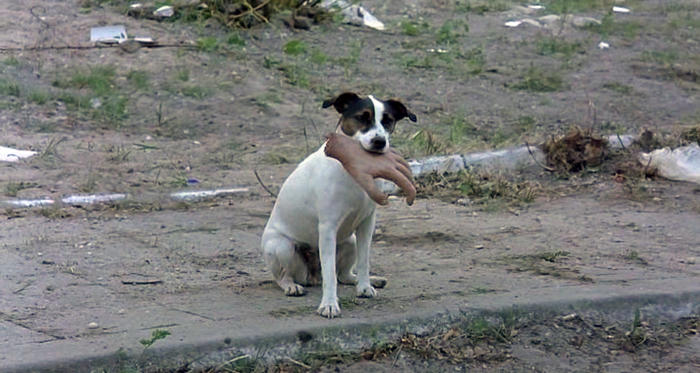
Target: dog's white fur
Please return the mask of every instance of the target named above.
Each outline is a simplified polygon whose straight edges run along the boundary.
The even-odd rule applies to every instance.
[[[305,295],[304,285],[313,285],[319,281],[309,269],[307,256],[301,255],[298,245],[305,244],[311,247],[311,256],[320,255],[320,261],[323,289],[322,299],[317,311],[322,316],[332,318],[341,315],[337,297],[337,284],[356,284],[357,297],[377,297],[376,287],[382,287],[387,280],[378,276],[370,278],[369,269],[370,246],[375,226],[376,205],[344,169],[340,162],[324,155],[325,143],[320,149],[306,158],[287,179],[282,187],[262,237],[262,245],[267,265],[279,285],[287,295]],[[384,149],[373,151],[386,152],[389,148],[389,134],[380,123],[384,110],[384,104],[370,95],[375,111],[373,126],[363,133],[359,131],[352,136],[367,150],[372,150],[372,139],[384,138],[386,142]],[[356,267],[356,275],[351,271]]]

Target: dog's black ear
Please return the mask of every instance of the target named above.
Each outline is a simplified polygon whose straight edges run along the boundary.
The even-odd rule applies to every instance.
[[[362,100],[356,93],[352,92],[346,92],[341,94],[335,98],[326,100],[323,103],[322,108],[327,108],[331,106],[334,106],[338,113],[342,114],[345,109],[350,105],[355,102]]]
[[[389,100],[385,102],[389,109],[393,112],[395,121],[397,122],[402,119],[407,117],[413,122],[417,121],[416,115],[406,108],[404,104],[399,101],[395,100]]]

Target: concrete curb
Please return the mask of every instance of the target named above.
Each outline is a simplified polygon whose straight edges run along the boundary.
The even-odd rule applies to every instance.
[[[382,340],[393,341],[405,333],[425,334],[431,331],[444,330],[454,324],[478,316],[491,316],[503,311],[512,311],[527,315],[527,319],[535,321],[554,316],[562,316],[575,312],[583,317],[596,316],[612,321],[625,322],[631,321],[634,310],[639,309],[644,319],[654,324],[700,314],[700,290],[695,281],[684,279],[671,279],[654,283],[644,283],[634,287],[615,285],[595,289],[562,296],[561,289],[540,289],[537,294],[526,294],[522,297],[512,294],[492,295],[474,298],[470,304],[456,304],[447,298],[444,308],[426,313],[408,313],[372,319],[341,318],[313,328],[305,327],[302,322],[285,323],[283,328],[273,334],[255,333],[248,330],[227,332],[225,323],[214,325],[191,325],[186,327],[196,328],[203,337],[186,345],[170,338],[160,341],[146,353],[128,356],[118,352],[93,353],[88,356],[60,357],[51,361],[15,362],[15,366],[6,366],[3,372],[12,373],[45,372],[120,372],[129,367],[171,369],[182,367],[187,362],[189,369],[210,368],[224,365],[232,359],[246,354],[270,362],[285,359],[305,351],[313,351],[321,346],[335,348],[344,351],[358,351]],[[310,343],[300,343],[298,333],[303,331],[314,337]],[[62,342],[66,352],[73,348]],[[677,289],[693,289],[688,291],[677,291]],[[178,333],[188,332],[181,329]]]

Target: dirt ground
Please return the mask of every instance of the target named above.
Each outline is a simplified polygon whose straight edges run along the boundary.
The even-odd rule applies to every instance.
[[[320,145],[324,134],[334,129],[337,113],[320,109],[322,100],[346,90],[400,99],[418,115],[418,123],[401,122],[392,138],[394,146],[411,158],[535,144],[577,126],[606,135],[653,131],[668,144],[683,144],[677,133],[699,125],[698,96],[700,77],[700,6],[694,1],[626,1],[630,14],[608,14],[611,1],[545,1],[550,13],[563,9],[605,21],[599,26],[577,28],[560,22],[548,28],[502,26],[506,21],[528,17],[512,7],[518,2],[366,1],[362,4],[389,27],[384,32],[335,23],[315,26],[309,31],[288,29],[279,19],[251,30],[230,31],[213,20],[159,22],[125,16],[125,2],[31,1],[0,4],[0,48],[87,46],[91,26],[124,24],[131,36],[148,34],[160,42],[182,47],[141,49],[132,54],[118,48],[2,51],[0,65],[0,145],[40,152],[28,161],[0,164],[1,199],[58,198],[72,194],[128,193],[132,201],[101,206],[6,208],[0,218],[2,265],[2,319],[43,335],[39,340],[85,338],[85,327],[96,314],[69,311],[103,301],[100,324],[119,325],[119,318],[139,307],[172,306],[187,299],[189,312],[214,320],[225,320],[226,307],[208,311],[204,304],[218,298],[265,310],[259,324],[280,325],[287,319],[312,318],[319,289],[300,299],[285,299],[270,283],[258,247],[260,234],[275,200],[261,188],[253,172],[257,171],[265,185],[275,192],[298,161]],[[474,297],[515,296],[534,290],[565,294],[570,291],[595,292],[598,286],[637,287],[655,281],[694,279],[700,272],[698,237],[700,203],[697,186],[635,176],[616,180],[607,167],[592,167],[577,175],[550,174],[536,167],[498,173],[513,183],[527,182],[534,190],[534,201],[470,200],[450,194],[443,198],[422,198],[410,209],[399,200],[380,210],[373,248],[373,271],[391,281],[377,301],[354,300],[345,288],[345,318],[406,312],[412,308],[458,307]],[[485,371],[577,371],[575,362],[563,369],[552,362],[571,352],[530,353],[520,349],[503,361],[470,366]],[[197,203],[175,203],[165,198],[168,191],[248,186],[249,193]],[[394,368],[391,359],[345,365],[342,370],[422,371],[423,360],[437,371],[448,369],[436,359],[412,357],[415,361]],[[625,351],[622,368],[601,362],[596,371],[626,371],[627,362],[637,371],[675,371],[673,358],[653,366]],[[688,347],[663,350],[687,358],[686,369],[696,367],[697,338]],[[151,330],[164,323],[149,315],[140,327]],[[611,44],[609,49],[597,48],[601,40]],[[84,288],[99,289],[85,298]],[[156,286],[127,286],[150,281]]]

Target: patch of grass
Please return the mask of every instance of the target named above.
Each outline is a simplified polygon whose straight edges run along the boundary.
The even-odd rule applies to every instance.
[[[470,49],[464,52],[459,53],[458,57],[466,61],[466,66],[470,74],[475,75],[481,74],[484,70],[487,63],[485,54],[482,46],[478,46]]]
[[[644,51],[641,55],[641,59],[646,62],[663,65],[669,65],[676,61],[678,57],[676,51]]]
[[[537,92],[551,92],[560,90],[564,88],[564,80],[559,71],[553,70],[547,70],[532,65],[525,73],[521,81],[516,83],[511,86],[514,89],[525,90]]]
[[[442,117],[440,123],[449,127],[449,140],[451,144],[459,144],[463,142],[467,136],[474,136],[478,130],[474,124],[466,119],[464,116],[458,116],[452,115],[448,116]]]
[[[199,99],[203,99],[209,97],[214,93],[212,89],[208,87],[200,85],[188,85],[181,88],[180,92],[185,96],[194,98]]]
[[[38,184],[33,182],[11,182],[6,183],[4,190],[4,194],[9,197],[16,197],[21,190],[27,189],[34,188],[38,186]]]
[[[427,22],[420,23],[411,21],[402,21],[400,25],[402,35],[413,36],[418,36],[428,31],[430,27]]]
[[[578,53],[583,53],[585,50],[580,42],[569,42],[559,38],[553,37],[551,38],[539,38],[536,43],[537,47],[537,53],[544,56],[557,55],[561,55],[567,59]]]
[[[290,85],[297,86],[303,88],[310,88],[310,82],[308,74],[305,68],[299,65],[295,64],[283,64],[278,67],[283,73],[287,80]]]
[[[613,35],[618,35],[632,39],[636,38],[645,25],[638,21],[629,20],[622,22],[615,22],[614,13],[610,12],[602,16],[601,24],[590,24],[584,28],[588,30],[600,34],[602,37],[607,38]]]
[[[512,182],[499,175],[494,175],[486,173],[474,173],[461,169],[458,173],[440,175],[436,172],[416,179],[417,191],[420,197],[435,197],[445,200],[453,201],[457,199],[467,197],[477,204],[487,207],[493,207],[498,206],[499,208],[515,206],[534,201],[538,190],[527,182]]]
[[[323,52],[318,49],[314,48],[311,53],[310,60],[313,64],[321,65],[325,64],[328,60],[328,56]]]
[[[147,90],[150,85],[150,81],[149,76],[147,72],[142,70],[130,70],[127,74],[127,78],[137,89],[142,90]]]
[[[47,207],[43,207],[36,212],[39,215],[52,220],[57,219],[61,219],[71,217],[72,215],[71,213],[63,208],[60,203],[55,203]]]
[[[361,55],[364,44],[364,39],[359,41],[357,40],[351,42],[350,47],[348,51],[346,56],[340,57],[335,59],[334,62],[340,65],[344,68],[345,76],[350,76],[351,72],[357,68]]]
[[[5,80],[6,79],[0,79],[0,95],[5,95],[9,96],[20,97],[21,90],[19,84]]]
[[[179,69],[177,73],[177,78],[179,81],[186,82],[190,79],[190,73],[189,69],[183,68],[181,69]]]
[[[95,174],[91,171],[90,171],[85,179],[77,188],[80,193],[85,193],[89,194],[94,192],[96,190],[97,184],[97,178]]]
[[[546,0],[541,2],[545,5],[545,9],[548,13],[555,14],[574,14],[592,11],[593,10],[608,10],[608,8],[612,6],[612,2],[607,0]]]
[[[218,38],[213,36],[209,36],[207,37],[202,37],[197,39],[196,44],[197,51],[210,53],[219,51],[221,47]]]
[[[508,1],[500,0],[464,0],[462,1],[455,1],[455,10],[458,12],[471,13],[475,13],[479,15],[489,12],[500,12],[509,10],[512,7]]]
[[[89,73],[81,72],[75,73],[68,82],[54,81],[53,85],[62,88],[72,87],[80,89],[85,88],[89,88],[96,94],[100,96],[105,96],[110,94],[114,91],[115,87],[116,67],[108,65],[106,66],[98,66],[91,69]]]
[[[92,110],[92,114],[94,118],[102,120],[114,125],[119,126],[122,121],[128,118],[129,112],[128,110],[129,96],[113,96],[105,99],[100,107]]]
[[[468,24],[462,21],[448,20],[438,29],[436,36],[436,42],[439,44],[443,44],[448,45],[457,43],[458,38],[463,35],[456,30],[461,26],[465,34],[469,32],[469,28]]]
[[[604,88],[623,94],[627,95],[632,93],[634,90],[633,86],[628,85],[618,82],[611,82],[603,84],[603,88]]]
[[[9,55],[3,62],[4,64],[8,66],[19,67],[20,63],[19,59],[15,56],[13,55]]]
[[[287,42],[284,47],[284,52],[289,55],[295,56],[300,55],[306,53],[306,42],[296,39],[292,39]]]
[[[47,92],[39,91],[33,91],[27,96],[27,100],[30,102],[35,103],[39,105],[43,105],[44,104],[48,101],[50,97],[48,93]]]
[[[239,46],[244,46],[246,45],[246,41],[237,33],[233,33],[229,35],[227,39],[227,43],[230,45]]]
[[[421,56],[423,57],[412,55],[408,56],[402,56],[399,61],[399,64],[405,69],[412,69],[416,68],[429,69],[433,67],[433,58],[429,55]]]

